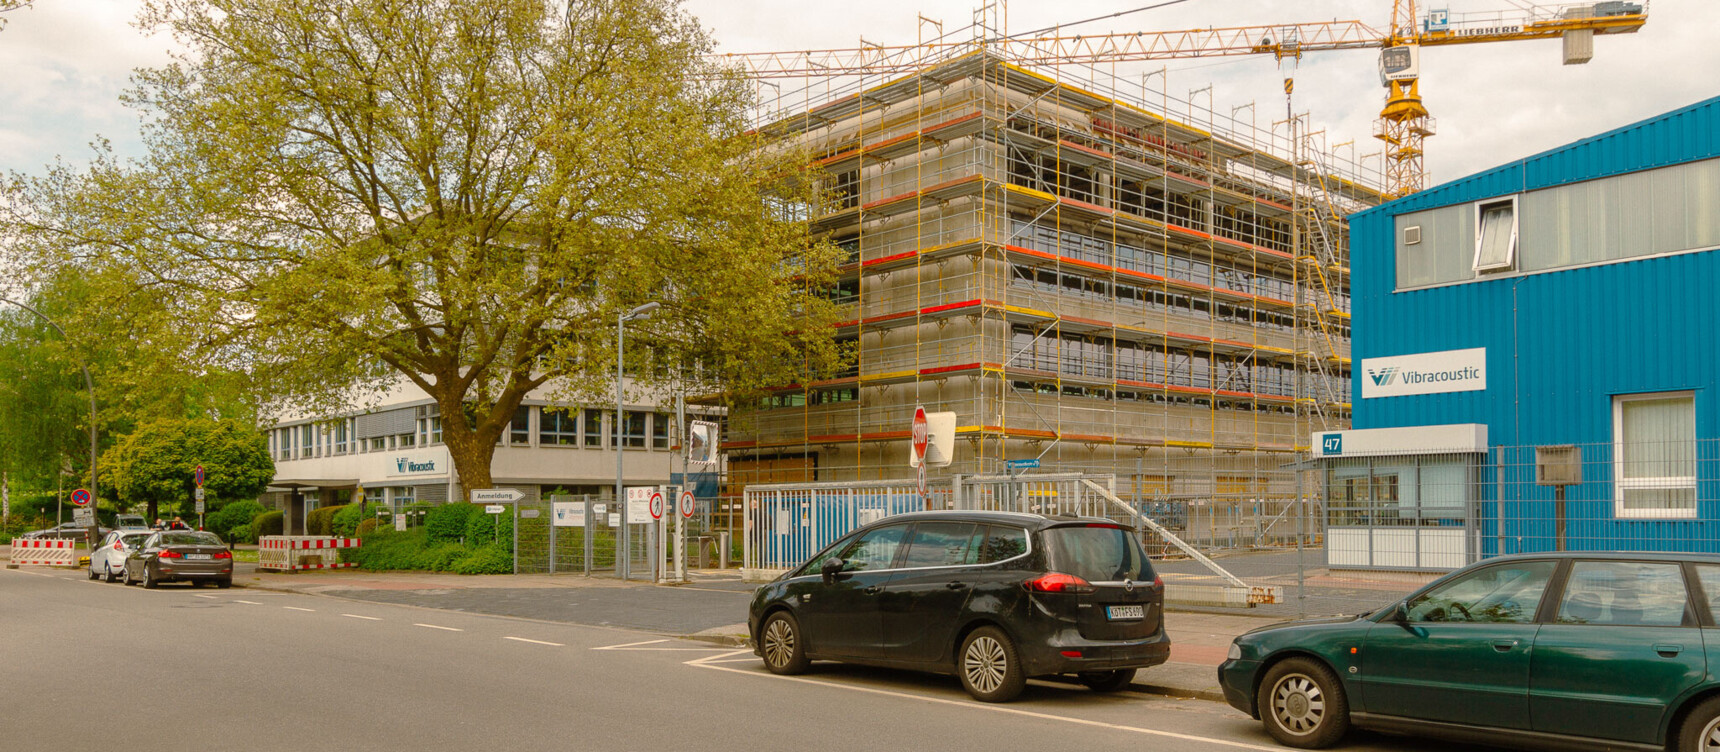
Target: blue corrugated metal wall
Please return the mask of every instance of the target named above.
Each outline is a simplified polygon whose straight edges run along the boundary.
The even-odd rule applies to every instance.
[[[1613,394],[1695,389],[1698,438],[1720,438],[1720,395],[1715,394],[1720,365],[1720,253],[1709,251],[1400,292],[1395,291],[1394,217],[1405,213],[1720,156],[1720,96],[1666,114],[1448,183],[1351,217],[1352,242],[1353,356],[1358,369],[1363,358],[1486,347],[1488,390],[1362,400],[1360,378],[1352,386],[1356,429],[1458,423],[1484,423],[1494,446],[1611,442]],[[1706,541],[1705,550],[1719,550],[1720,479],[1703,477],[1698,488],[1700,522],[1611,522],[1610,493],[1571,503],[1571,516],[1607,520],[1585,533],[1620,539],[1640,533],[1669,540]],[[1551,501],[1512,511],[1517,530],[1550,539]],[[1534,488],[1531,468],[1507,467],[1498,480],[1523,490],[1530,501],[1551,500],[1551,489]],[[1716,458],[1703,456],[1702,468],[1714,468]]]

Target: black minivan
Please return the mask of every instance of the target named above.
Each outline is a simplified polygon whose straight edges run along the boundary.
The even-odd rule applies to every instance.
[[[803,672],[811,660],[820,659],[955,674],[974,698],[989,702],[1006,702],[1020,693],[1029,677],[1070,674],[1097,691],[1116,691],[1129,685],[1137,669],[1165,663],[1171,646],[1162,624],[1163,586],[1146,557],[1134,530],[1105,519],[1001,512],[955,511],[901,514],[861,527],[755,592],[748,616],[755,651],[773,673],[788,674]]]

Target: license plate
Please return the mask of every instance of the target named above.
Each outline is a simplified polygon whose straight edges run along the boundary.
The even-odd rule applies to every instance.
[[[208,554],[190,553],[192,554],[186,554],[186,558],[192,560],[210,560],[212,555]]]
[[[1107,617],[1111,620],[1125,620],[1140,619],[1144,618],[1144,613],[1143,606],[1139,605],[1124,605],[1120,606],[1107,606]]]

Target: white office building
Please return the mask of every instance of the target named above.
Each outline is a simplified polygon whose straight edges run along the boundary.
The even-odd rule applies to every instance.
[[[416,502],[439,503],[464,499],[466,495],[442,437],[440,410],[433,400],[414,384],[395,389],[370,408],[337,415],[286,415],[268,430],[269,447],[277,472],[262,501],[286,513],[286,534],[302,534],[307,513],[316,507],[352,502],[361,488],[367,502],[397,510]],[[619,424],[613,406],[587,407],[557,405],[545,389],[529,394],[498,442],[491,466],[493,486],[521,490],[524,500],[535,501],[556,492],[612,498],[616,479],[616,448],[620,447],[625,485],[670,484],[683,470],[672,398],[625,405]]]

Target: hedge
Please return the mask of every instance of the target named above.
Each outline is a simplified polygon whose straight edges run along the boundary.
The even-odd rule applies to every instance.
[[[482,509],[473,504],[465,502],[456,502],[433,507],[425,518],[424,529],[428,531],[429,541],[463,543],[467,535],[467,528],[473,515],[483,515]]]
[[[466,529],[465,542],[472,546],[498,545],[511,551],[513,546],[514,532],[514,521],[510,515],[482,513],[473,515],[469,520]]]
[[[254,536],[259,539],[264,536],[276,536],[283,535],[284,527],[284,514],[280,511],[266,511],[253,519],[251,525]]]
[[[332,516],[331,534],[338,537],[349,538],[354,536],[361,519],[361,510],[359,504],[348,504]]]
[[[314,536],[328,536],[333,535],[333,521],[335,516],[352,505],[333,505],[325,507],[320,507],[309,512],[307,516],[306,526],[307,534]]]
[[[239,527],[246,526],[257,516],[265,510],[259,502],[252,500],[239,500],[226,503],[205,519],[205,527],[223,539],[231,541],[235,538],[233,531]]]

